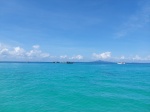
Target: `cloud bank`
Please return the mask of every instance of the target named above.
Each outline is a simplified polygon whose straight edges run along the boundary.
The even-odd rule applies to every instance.
[[[111,57],[111,52],[103,52],[105,53],[96,54],[98,53],[93,53],[93,57],[97,59],[107,59]]]
[[[69,59],[75,60],[79,60],[83,59],[83,56],[81,55],[77,55],[72,57]]]
[[[72,56],[64,55],[57,56],[51,55],[48,53],[44,52],[41,50],[39,45],[33,45],[31,49],[29,50],[28,51],[23,48],[19,46],[15,47],[8,46],[4,44],[0,44],[0,61],[86,61],[85,59],[84,56],[80,55],[80,54]],[[87,60],[87,61],[100,60],[106,60],[114,62],[120,61],[131,62],[150,62],[150,55],[144,57],[138,56],[140,55],[126,56],[122,55],[117,57],[113,57],[111,52],[107,51],[108,52],[98,53],[93,53],[92,56],[93,57],[89,56],[89,60]]]
[[[30,61],[30,60],[33,61],[38,61],[43,60],[50,61],[48,60],[54,61],[56,60],[57,62],[60,58],[60,61],[69,61],[67,60],[73,61],[82,60],[83,58],[83,56],[81,55],[70,56],[70,57],[66,55],[62,55],[57,57],[58,56],[53,56],[49,54],[51,53],[42,52],[44,51],[40,50],[40,46],[38,45],[33,45],[31,50],[27,51],[25,49],[18,46],[17,47],[13,47],[7,46],[3,44],[0,44],[0,61],[10,61],[8,60],[15,61],[13,60],[27,61],[25,60]]]
[[[43,52],[40,50],[40,46],[38,45],[33,45],[31,50],[30,51],[26,51],[26,50],[18,46],[16,47],[9,47],[5,45],[1,44],[0,45],[0,58],[3,59],[16,59],[14,60],[19,59],[27,59],[25,60],[30,59],[36,59],[49,58],[50,56],[50,54],[48,53]]]

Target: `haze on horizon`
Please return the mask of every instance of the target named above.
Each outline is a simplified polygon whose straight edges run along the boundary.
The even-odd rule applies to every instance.
[[[0,0],[0,61],[92,61],[96,60],[115,61],[138,62],[150,62],[150,0],[41,0]]]

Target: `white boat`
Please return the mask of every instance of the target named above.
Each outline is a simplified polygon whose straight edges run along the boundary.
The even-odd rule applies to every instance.
[[[125,62],[119,62],[116,64],[125,64]]]

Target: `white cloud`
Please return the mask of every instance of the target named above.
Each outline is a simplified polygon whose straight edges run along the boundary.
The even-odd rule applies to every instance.
[[[49,53],[43,52],[43,51],[39,49],[40,48],[36,46],[32,47],[32,49],[28,51],[25,50],[25,49],[18,46],[16,47],[11,47],[0,43],[0,60],[8,60],[6,59],[15,60],[19,60],[19,59],[23,61],[30,60],[45,60],[49,59],[56,60],[60,60],[60,58],[62,62],[62,60],[66,60],[66,61],[70,59],[70,60],[79,61],[77,60],[82,60],[83,58],[83,56],[81,55],[76,55],[72,57],[68,57],[67,55],[62,55],[58,57],[50,55]],[[138,55],[128,57],[128,56],[113,57],[111,56],[111,52],[105,52],[103,53],[98,54],[94,53],[93,54],[94,59],[105,59],[103,60],[111,58],[111,61],[119,61],[123,60],[129,62],[135,61],[136,62],[149,62],[150,60],[150,55],[148,55],[144,57],[142,57]]]
[[[46,53],[41,50],[40,51],[40,46],[38,45],[33,45],[31,50],[27,51],[24,49],[18,46],[16,47],[8,47],[4,45],[0,44],[0,54],[1,60],[3,59],[5,60],[7,56],[7,59],[18,60],[16,59],[29,60],[27,59],[32,60],[36,60],[45,59],[43,58],[48,59],[66,59],[79,60],[83,59],[83,56],[81,55],[77,55],[70,58],[66,55],[61,55],[60,57],[52,56],[48,53]]]
[[[41,47],[38,45],[33,45],[32,47],[35,49],[39,49]]]
[[[0,43],[0,55],[1,57],[5,57],[9,55],[10,53],[8,48],[9,47],[5,45]]]
[[[28,59],[39,59],[46,58],[50,58],[50,54],[49,53],[45,53],[40,50],[39,49],[40,46],[39,45],[35,45],[31,47],[34,48],[29,51],[26,51],[22,48],[18,46],[16,47],[7,47],[6,45],[2,44],[0,44],[0,56],[2,60],[2,56],[4,58],[8,57],[6,58],[10,59],[21,59],[19,58]]]
[[[6,48],[4,48],[0,50],[0,55],[8,55],[9,54],[9,50]]]
[[[42,51],[36,50],[31,50],[25,54],[29,57],[38,57],[41,52]]]
[[[106,59],[111,57],[111,52],[106,52],[99,54],[93,53],[93,57],[97,59]]]
[[[69,56],[65,55],[63,55],[59,57],[61,58],[59,59],[65,59]]]
[[[82,55],[77,55],[70,58],[71,59],[79,60],[83,59],[83,56]]]
[[[35,49],[31,50],[28,52],[26,54],[28,58],[46,58],[50,57],[50,54],[48,53],[44,53],[40,50],[38,49]]]
[[[24,49],[18,46],[19,47],[9,47],[3,44],[0,44],[0,55],[3,56],[5,55],[5,57],[21,57],[25,56],[25,52],[26,53]]]
[[[121,56],[120,59],[125,59],[125,56]]]
[[[50,57],[50,54],[49,53],[43,53],[40,55],[42,58],[46,58]]]
[[[142,58],[140,56],[137,55],[131,59],[135,60],[142,60]]]
[[[11,55],[18,56],[25,56],[25,50],[23,48],[19,47],[14,47],[12,51],[9,51]]]

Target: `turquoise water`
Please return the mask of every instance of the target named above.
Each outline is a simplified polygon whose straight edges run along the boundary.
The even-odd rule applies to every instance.
[[[86,63],[64,64],[40,63],[0,63],[0,112],[150,112],[150,64],[127,64],[123,65],[111,64],[94,64]]]

